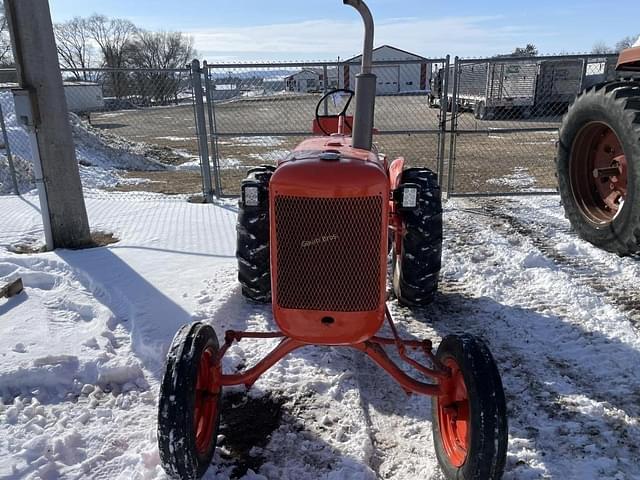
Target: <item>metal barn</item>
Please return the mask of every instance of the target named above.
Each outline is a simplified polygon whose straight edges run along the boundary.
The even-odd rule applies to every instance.
[[[373,72],[377,77],[377,95],[387,95],[407,93],[428,93],[431,70],[430,62],[423,57],[388,45],[384,45],[373,50],[373,62],[386,62],[383,65],[374,65]],[[340,79],[340,87],[345,88],[355,89],[356,74],[360,73],[361,55],[346,60],[342,68],[342,75]],[[403,62],[397,64],[387,62]]]

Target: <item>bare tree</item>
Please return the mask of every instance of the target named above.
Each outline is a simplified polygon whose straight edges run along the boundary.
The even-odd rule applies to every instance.
[[[591,52],[593,54],[609,54],[614,53],[614,50],[610,47],[604,42],[602,41],[597,41],[593,46]]]
[[[165,69],[170,69],[183,68],[196,54],[193,44],[193,38],[180,32],[153,32],[142,30],[137,34],[132,46],[131,63],[138,67],[144,68]]]
[[[4,4],[0,2],[0,66],[6,66],[13,65],[13,55],[10,37],[9,33],[9,29],[8,22],[5,16]]]
[[[508,54],[499,54],[495,57],[532,57],[538,55],[538,51],[537,47],[533,44],[528,44],[524,47],[519,47],[515,48],[513,52]]]
[[[133,41],[138,29],[133,23],[125,19],[109,18],[103,15],[94,14],[87,21],[87,26],[92,38],[98,46],[103,58],[103,66],[114,69],[121,69],[127,66],[128,60],[128,55],[130,54]],[[121,72],[111,72],[109,75],[112,85],[114,97],[120,98],[126,95],[126,75]]]
[[[632,47],[638,38],[638,34],[634,36],[628,36],[622,39],[618,42],[616,44],[615,51],[618,52]]]
[[[59,58],[61,66],[72,70],[72,73],[76,79],[86,81],[92,79],[92,75],[86,70],[93,65],[95,54],[94,48],[91,42],[91,33],[89,29],[88,20],[84,18],[76,17],[66,22],[55,24],[54,30]]]
[[[515,56],[537,56],[539,52],[538,51],[537,47],[533,44],[528,44],[524,47],[517,47],[514,51],[512,55]]]
[[[139,91],[142,92],[146,101],[152,101],[158,104],[167,104],[172,101],[178,102],[178,94],[187,87],[182,76],[178,73],[171,72],[166,70],[182,68],[196,55],[192,38],[180,32],[151,32],[142,30],[138,32],[131,48],[130,63],[137,68],[154,69],[154,71],[144,72],[137,72],[136,77]]]

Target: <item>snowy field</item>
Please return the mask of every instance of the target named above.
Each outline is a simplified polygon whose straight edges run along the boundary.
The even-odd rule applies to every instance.
[[[18,244],[34,245],[43,240],[36,197],[0,197],[0,282],[21,275],[26,287],[24,294],[0,302],[0,479],[163,479],[155,440],[157,395],[166,351],[178,326],[196,320],[210,322],[221,336],[225,329],[274,329],[270,307],[245,303],[235,280],[235,210],[233,204],[207,205],[107,194],[86,200],[93,229],[113,232],[121,241],[107,248],[25,255],[10,252]],[[454,200],[446,206],[446,232],[441,291],[434,305],[417,311],[390,304],[403,335],[438,339],[451,332],[469,331],[487,340],[502,372],[508,405],[510,440],[505,479],[640,479],[640,296],[638,292],[639,261],[606,254],[573,237],[556,197],[510,200]],[[433,450],[429,398],[405,395],[396,384],[357,351],[310,348],[291,355],[264,376],[246,396],[237,391],[228,396],[218,452],[206,478],[328,479],[441,479]],[[224,367],[229,372],[259,359],[274,343],[248,343],[244,349],[233,347]]]

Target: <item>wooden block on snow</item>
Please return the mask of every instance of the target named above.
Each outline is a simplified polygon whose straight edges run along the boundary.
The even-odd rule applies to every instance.
[[[17,279],[3,286],[0,286],[0,298],[6,297],[10,298],[17,295],[23,291],[23,283],[21,278],[17,278]]]

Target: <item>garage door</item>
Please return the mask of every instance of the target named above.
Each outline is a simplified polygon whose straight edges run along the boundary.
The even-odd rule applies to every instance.
[[[399,66],[373,66],[373,72],[377,77],[377,94],[392,94],[399,93],[400,90],[399,85]]]

